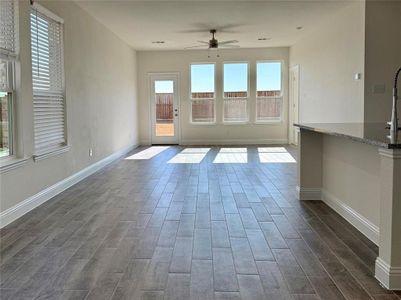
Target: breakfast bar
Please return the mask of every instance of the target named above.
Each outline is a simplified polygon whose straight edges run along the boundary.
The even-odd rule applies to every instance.
[[[302,123],[294,125],[299,127],[298,168],[298,182],[297,191],[300,200],[322,200],[352,224],[379,247],[379,255],[376,260],[375,273],[376,278],[388,289],[401,290],[401,133],[389,140],[389,131],[384,123]]]

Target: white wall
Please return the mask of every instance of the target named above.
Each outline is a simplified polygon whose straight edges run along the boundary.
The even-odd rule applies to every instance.
[[[385,122],[390,121],[391,117],[392,99],[392,90],[395,72],[401,65],[401,1],[366,1],[366,18],[365,22],[366,26],[365,43],[366,50],[365,63],[365,122]],[[384,86],[384,92],[375,90],[375,86]]]
[[[348,6],[326,20],[321,24],[316,24],[315,30],[290,48],[290,66],[300,65],[300,91],[299,122],[363,122],[364,116],[364,80],[354,81],[354,73],[364,73],[364,25],[365,5],[363,1],[350,1]]]
[[[160,72],[180,72],[180,108],[181,144],[215,144],[274,143],[287,143],[288,134],[288,48],[265,48],[263,49],[239,49],[212,51],[205,50],[177,51],[146,51],[137,53],[138,61],[139,110],[140,130],[140,144],[151,144],[149,80],[148,74]],[[250,123],[239,125],[222,125],[222,97],[221,93],[222,79],[222,65],[223,61],[247,61],[250,66]],[[283,119],[281,123],[268,125],[252,124],[255,119],[255,109],[256,83],[255,72],[257,60],[281,60],[283,73]],[[216,98],[217,103],[216,110],[217,125],[194,125],[190,123],[190,103],[189,99],[190,87],[190,64],[194,62],[216,62]],[[216,57],[217,52],[220,57]],[[208,59],[208,55],[213,56]]]
[[[1,174],[1,211],[5,210],[86,167],[124,148],[138,143],[136,89],[136,53],[112,33],[71,1],[40,1],[39,3],[64,19],[65,70],[68,143],[71,147],[68,152],[37,162],[31,159],[34,153],[33,134],[33,116],[29,24],[29,1],[20,1],[20,40],[21,82],[17,98],[19,154],[30,158],[27,164],[19,168]],[[89,157],[89,147],[93,147],[93,157]]]

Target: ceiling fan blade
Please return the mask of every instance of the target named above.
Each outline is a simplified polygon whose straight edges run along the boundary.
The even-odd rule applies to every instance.
[[[241,48],[239,47],[241,46],[237,45],[224,44],[220,46],[219,44],[219,48]]]
[[[183,48],[185,49],[200,48],[202,48],[207,49],[208,47],[209,46],[207,45],[198,45],[194,46],[191,46]],[[205,46],[206,46],[207,46],[206,48]]]
[[[236,40],[227,40],[229,41],[225,41],[219,42],[219,45],[223,45],[237,43],[239,42]]]
[[[209,42],[203,41],[198,40],[197,42],[202,44],[209,45]]]

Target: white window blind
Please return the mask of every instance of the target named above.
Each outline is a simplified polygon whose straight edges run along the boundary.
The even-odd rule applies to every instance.
[[[59,20],[55,20],[52,16],[47,15],[45,10],[33,7],[31,11],[31,41],[32,63],[33,96],[34,118],[34,126],[35,148],[36,156],[54,151],[62,147],[66,144],[66,137],[65,130],[66,126],[65,117],[64,82],[63,65],[63,25]]]
[[[0,50],[2,54],[16,55],[16,2],[13,0],[0,0]]]

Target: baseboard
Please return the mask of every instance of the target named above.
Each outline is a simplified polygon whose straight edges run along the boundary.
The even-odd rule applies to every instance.
[[[302,188],[298,186],[297,185],[296,190],[298,195],[298,199],[301,200],[321,200],[322,198],[321,192],[321,188]]]
[[[217,140],[211,139],[188,139],[186,140],[181,140],[180,145],[273,145],[278,144],[276,145],[288,144],[288,139],[215,139]]]
[[[0,213],[0,229],[21,217],[33,209],[37,207],[80,181],[96,172],[112,162],[118,159],[128,153],[136,147],[136,145],[132,145],[122,149],[99,161],[66,178],[59,182],[26,199],[14,206]]]
[[[388,289],[395,290],[401,290],[401,267],[392,267],[390,266],[379,257],[376,259],[375,268],[375,275],[376,279],[380,281],[383,286]]]
[[[339,199],[329,192],[323,189],[322,192],[322,200],[329,206],[339,214],[350,223],[375,244],[378,245],[379,241],[379,227],[375,225],[366,218],[347,205]]]

